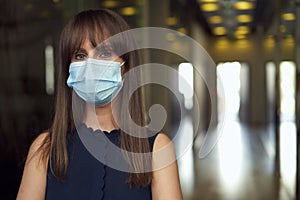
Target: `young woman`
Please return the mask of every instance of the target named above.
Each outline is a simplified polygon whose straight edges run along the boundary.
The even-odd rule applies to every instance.
[[[111,200],[118,199],[182,199],[177,166],[174,149],[168,137],[160,132],[148,137],[138,137],[123,130],[120,124],[127,125],[133,122],[143,128],[146,124],[142,95],[141,89],[136,90],[130,98],[128,107],[131,117],[124,117],[122,110],[123,102],[126,95],[124,89],[139,78],[125,80],[125,74],[140,64],[137,50],[132,50],[123,54],[119,53],[130,46],[132,36],[128,34],[118,40],[107,42],[110,37],[130,29],[128,25],[119,15],[107,9],[82,11],[69,21],[62,33],[60,42],[59,67],[59,73],[57,85],[56,106],[53,123],[49,131],[41,134],[37,138],[31,145],[26,162],[17,198],[18,200],[59,199],[107,199]],[[97,157],[86,148],[88,144],[83,141],[85,137],[89,138],[99,136],[107,138],[108,142],[95,146],[101,156]],[[114,158],[107,146],[108,143],[119,148],[123,158]],[[164,158],[159,155],[159,151],[167,147],[167,158],[173,161],[165,165],[160,163]],[[123,163],[124,159],[128,165],[128,171],[119,168],[118,162]],[[114,164],[108,164],[104,160],[115,160]],[[150,153],[153,156],[142,156]],[[151,166],[153,170],[149,170],[149,162]],[[130,131],[137,132],[133,127]],[[99,83],[99,87],[92,85]],[[105,158],[102,163],[100,158]]]

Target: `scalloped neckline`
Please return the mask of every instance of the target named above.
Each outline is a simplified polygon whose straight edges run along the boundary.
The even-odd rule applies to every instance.
[[[114,129],[110,131],[103,131],[99,129],[94,130],[90,127],[89,127],[84,123],[81,124],[87,129],[95,134],[98,134],[102,132],[103,133],[106,135],[114,135],[119,134],[120,130],[121,129]]]

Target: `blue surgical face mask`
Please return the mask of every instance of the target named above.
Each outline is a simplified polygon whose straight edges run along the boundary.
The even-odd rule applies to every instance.
[[[121,67],[124,63],[120,64],[119,62],[91,59],[93,58],[89,58],[85,61],[71,63],[69,69],[69,76],[67,81],[67,85],[71,88],[85,101],[89,103],[93,104],[98,107],[102,107],[111,102],[117,95],[121,89],[123,85],[121,73]]]

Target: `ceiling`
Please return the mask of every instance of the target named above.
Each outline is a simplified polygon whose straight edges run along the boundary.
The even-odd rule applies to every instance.
[[[281,32],[283,36],[293,37],[295,30],[295,0],[189,0],[188,3],[189,9],[191,9],[193,14],[196,19],[206,31],[209,34],[213,36],[225,36],[234,39],[243,39],[248,37],[252,34],[256,32],[259,28],[266,33],[273,34],[279,31]],[[279,25],[277,30],[272,30],[272,26],[276,20]]]
[[[256,33],[258,29],[269,35],[277,35],[278,30],[283,37],[294,37],[295,33],[295,16],[296,0],[169,0],[170,5],[169,16],[166,23],[171,28],[184,33],[188,33],[188,22],[191,17],[197,21],[202,28],[210,35],[216,37],[225,36],[234,39],[244,39]],[[63,14],[65,17],[72,14],[71,9],[76,10],[80,5],[81,0],[77,0],[77,4],[68,5],[71,0],[54,0],[41,3],[39,0],[25,0],[21,1],[13,0],[4,0],[4,6],[0,8],[4,12],[0,12],[0,24],[6,28],[17,26],[17,24],[32,24],[33,21],[43,21],[50,18],[61,17]],[[120,13],[133,27],[138,26],[141,19],[139,7],[145,2],[141,0],[128,0],[124,1],[118,0],[91,0],[86,3],[88,7],[88,2],[92,2],[96,5],[112,9]],[[274,29],[274,24],[278,25]]]

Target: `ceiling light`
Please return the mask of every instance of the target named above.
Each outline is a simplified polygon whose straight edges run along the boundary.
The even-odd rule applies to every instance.
[[[51,14],[49,11],[45,10],[43,12],[42,10],[39,14],[40,17],[43,18],[48,18],[52,15]]]
[[[217,40],[216,44],[218,49],[219,48],[221,47],[222,48],[228,48],[230,46],[230,42],[227,40],[229,39],[223,36],[222,36]]]
[[[249,34],[250,30],[248,26],[241,26],[237,27],[237,28],[235,33],[240,35],[244,35]]]
[[[275,45],[275,41],[274,36],[271,35],[269,36],[266,38],[265,37],[264,44],[265,46],[270,47],[274,47]]]
[[[241,14],[243,15],[238,15],[236,18],[238,22],[243,23],[248,23],[252,21],[252,16],[247,14]]]
[[[286,27],[284,25],[280,25],[280,27],[279,28],[282,33],[286,32]]]
[[[287,44],[294,44],[295,42],[295,41],[292,35],[288,35],[284,38],[284,42]]]
[[[217,27],[213,29],[213,33],[216,35],[224,35],[228,32],[227,31],[225,27]]]
[[[212,16],[208,18],[208,21],[212,24],[218,24],[223,22],[223,18],[220,16]]]
[[[171,48],[176,51],[178,51],[182,49],[182,46],[180,42],[177,41],[179,40],[175,40],[175,41],[171,43]]]
[[[214,3],[218,2],[218,0],[198,0],[199,3]]]
[[[131,16],[135,14],[136,13],[136,9],[133,7],[125,7],[121,9],[120,12],[122,15],[127,16]]]
[[[103,1],[102,4],[103,7],[108,8],[113,8],[118,6],[119,4],[119,2],[118,1],[110,0],[106,0],[108,1]]]
[[[282,19],[286,21],[291,21],[295,20],[295,16],[294,13],[283,13],[282,15]]]
[[[178,28],[177,31],[181,34],[186,35],[187,33],[187,32],[186,28],[182,27],[180,28]]]
[[[29,3],[24,6],[24,11],[28,12],[33,11],[34,7],[34,4]]]
[[[238,1],[240,2],[236,2],[233,6],[235,9],[240,10],[250,10],[254,8],[254,4],[253,2],[243,1]]]
[[[246,37],[246,35],[239,34],[235,34],[236,39],[245,39]]]
[[[243,38],[237,38],[235,39],[239,39],[234,43],[238,46],[236,47],[240,49],[249,47],[251,44],[247,38],[246,37],[245,35]]]
[[[173,26],[177,24],[178,23],[178,19],[175,17],[168,17],[166,20],[166,24],[170,26]]]
[[[220,6],[218,4],[212,3],[204,3],[206,4],[202,4],[201,7],[202,11],[209,12],[211,12],[216,11],[220,9]]]
[[[173,35],[175,34],[170,32],[166,34],[166,39],[171,42],[171,41],[175,41],[176,37],[177,36]]]

